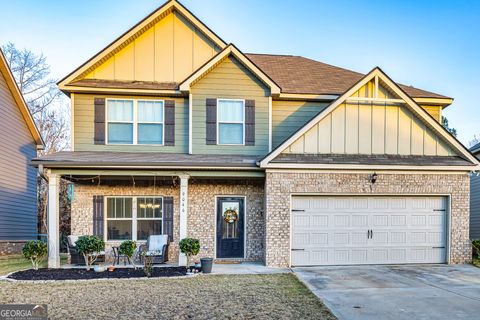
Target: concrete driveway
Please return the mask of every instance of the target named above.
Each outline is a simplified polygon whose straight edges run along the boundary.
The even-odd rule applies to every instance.
[[[315,267],[293,268],[295,273],[330,309],[340,319],[449,319],[478,319],[480,312],[480,269],[469,265],[410,265],[408,266],[359,266],[337,267]]]

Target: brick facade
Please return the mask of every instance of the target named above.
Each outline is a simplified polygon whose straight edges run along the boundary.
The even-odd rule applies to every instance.
[[[340,173],[305,173],[267,172],[265,185],[266,195],[266,237],[265,262],[267,266],[286,267],[290,265],[290,206],[291,194],[311,193],[320,194],[348,194],[371,195],[380,194],[431,195],[435,194],[444,195],[450,195],[451,203],[450,240],[450,263],[463,263],[471,261],[471,245],[469,239],[469,174],[386,174],[380,173],[374,185],[369,180],[370,174]]]
[[[247,222],[246,233],[246,256],[244,260],[255,261],[262,261],[264,256],[263,248],[264,244],[264,221],[263,217],[264,199],[263,195],[264,189],[264,181],[243,181],[237,180],[233,182],[206,181],[190,179],[189,183],[188,216],[188,236],[200,239],[201,247],[199,257],[215,257],[215,217],[216,209],[215,196],[223,195],[228,196],[246,196],[246,218]],[[93,195],[116,196],[143,196],[147,195],[174,196],[174,238],[169,247],[169,261],[178,261],[179,225],[179,186],[176,180],[175,182],[153,186],[129,185],[86,185],[76,184],[74,197],[71,212],[71,228],[73,235],[93,234]],[[120,243],[110,240],[107,244],[107,248]]]

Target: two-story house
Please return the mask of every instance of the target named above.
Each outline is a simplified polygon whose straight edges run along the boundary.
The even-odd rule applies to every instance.
[[[452,103],[452,98],[396,83],[378,68],[362,74],[298,56],[246,54],[224,41],[177,1],[173,0],[166,3],[59,82],[59,88],[70,97],[72,108],[72,150],[34,159],[34,164],[49,175],[49,266],[58,266],[58,179],[63,178],[74,182],[71,222],[73,235],[94,234],[104,238],[109,246],[126,239],[145,241],[150,234],[169,234],[171,260],[185,265],[185,257],[178,253],[178,241],[186,236],[201,239],[201,256],[263,262],[269,266],[416,263],[461,263],[470,260],[471,250],[468,234],[469,214],[469,172],[478,168],[478,160],[440,125],[442,110]]]
[[[37,150],[44,148],[44,143],[20,90],[16,83],[3,52],[0,49],[0,146],[1,150],[0,157],[0,255],[19,254],[25,242],[29,240],[34,240],[38,238],[37,223],[37,170],[30,164],[31,159],[37,156]]]

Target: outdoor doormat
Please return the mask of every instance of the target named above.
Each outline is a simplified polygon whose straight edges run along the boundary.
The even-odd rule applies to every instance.
[[[31,269],[23,271],[16,272],[9,275],[8,278],[18,280],[80,280],[113,278],[147,278],[142,268],[135,269],[131,268],[117,268],[113,271],[106,270],[102,272],[96,272],[93,270],[87,271],[84,269],[50,269],[42,268],[44,269],[35,270]],[[185,276],[187,271],[186,267],[154,267],[150,276],[151,278],[162,277],[168,277]]]
[[[233,261],[223,260],[219,260],[221,261],[216,261],[213,263],[218,264],[240,264],[243,262],[239,261]]]

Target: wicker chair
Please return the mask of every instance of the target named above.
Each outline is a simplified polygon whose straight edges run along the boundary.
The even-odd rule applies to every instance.
[[[70,256],[70,262],[71,264],[80,265],[85,265],[85,260],[82,254],[79,253],[76,247],[76,242],[80,236],[73,235],[69,235],[68,237],[67,235],[67,249]],[[97,259],[96,259],[95,263],[100,262],[105,262],[105,251],[101,251],[98,255]]]
[[[160,264],[165,263],[168,259],[168,235],[150,235],[147,240],[147,243],[139,246],[139,255],[142,262],[143,260],[143,255],[148,252],[153,258],[152,264]]]

